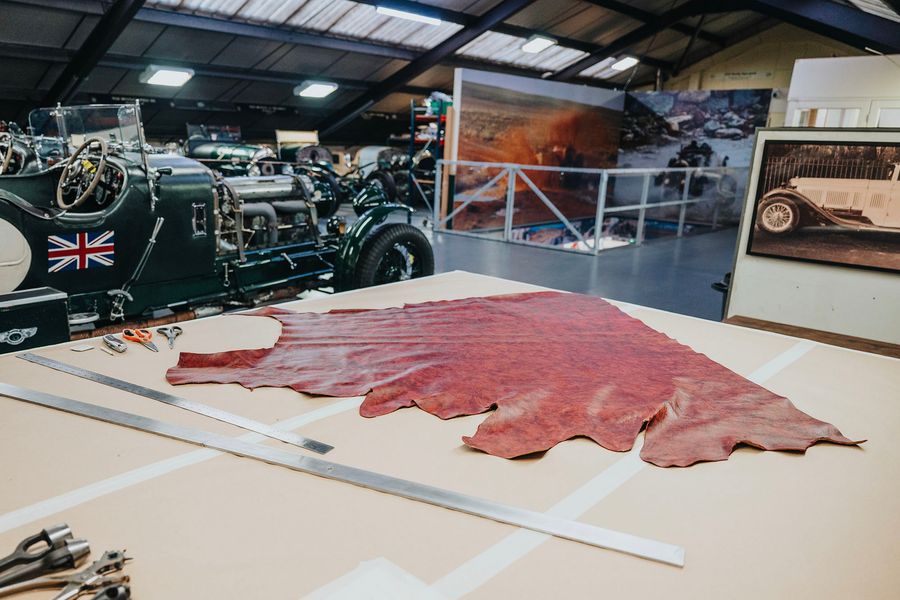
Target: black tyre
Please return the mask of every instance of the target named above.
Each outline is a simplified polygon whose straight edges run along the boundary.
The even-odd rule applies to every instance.
[[[342,189],[336,177],[331,173],[323,169],[321,172],[321,176],[326,179],[335,199],[334,205],[328,216],[331,216],[336,213],[341,203],[345,201],[344,194]]]
[[[363,247],[356,269],[356,287],[366,287],[432,275],[434,271],[434,257],[432,248],[428,240],[420,230],[407,224],[389,224],[381,227],[369,235]]]
[[[762,201],[758,207],[756,225],[763,231],[770,234],[783,234],[788,233],[796,229],[800,221],[800,213],[797,205],[791,198],[776,196]]]
[[[382,170],[375,170],[366,177],[366,182],[377,181],[381,185],[388,197],[388,201],[393,202],[397,201],[397,188],[395,180],[391,174]]]

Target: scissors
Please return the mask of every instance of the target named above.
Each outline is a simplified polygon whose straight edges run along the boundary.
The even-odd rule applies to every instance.
[[[152,332],[146,329],[125,329],[122,333],[123,339],[130,341],[139,343],[143,345],[147,348],[155,352],[159,352],[157,347],[151,340],[152,336]]]
[[[182,327],[175,325],[177,326],[169,326],[157,328],[156,332],[166,336],[168,339],[168,344],[170,349],[174,349],[174,343],[176,338],[183,333]]]

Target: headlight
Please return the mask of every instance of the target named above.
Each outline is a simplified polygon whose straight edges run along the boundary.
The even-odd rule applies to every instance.
[[[248,169],[248,175],[253,177],[260,176],[261,172],[260,166],[256,164],[252,164]]]

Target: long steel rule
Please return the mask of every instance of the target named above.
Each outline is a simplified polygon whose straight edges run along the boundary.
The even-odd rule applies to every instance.
[[[321,454],[329,452],[333,446],[290,432],[280,430],[270,425],[207,405],[85,369],[52,359],[30,353],[17,354],[18,358],[62,372],[186,410],[196,413],[290,444]]]
[[[552,516],[390,476],[247,442],[201,430],[183,427],[129,413],[2,383],[0,383],[0,395],[42,406],[198,445],[329,479],[352,484],[385,493],[446,508],[543,533],[680,567],[684,566],[684,549],[677,546]]]

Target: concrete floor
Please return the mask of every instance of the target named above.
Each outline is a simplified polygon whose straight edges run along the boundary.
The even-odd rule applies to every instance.
[[[597,257],[561,251],[525,246],[444,233],[434,234],[432,239],[435,252],[435,272],[462,270],[516,280],[569,291],[601,296],[717,321],[721,319],[722,295],[709,287],[731,269],[737,234],[736,227],[687,237],[650,240],[640,247],[626,247],[604,251]]]

